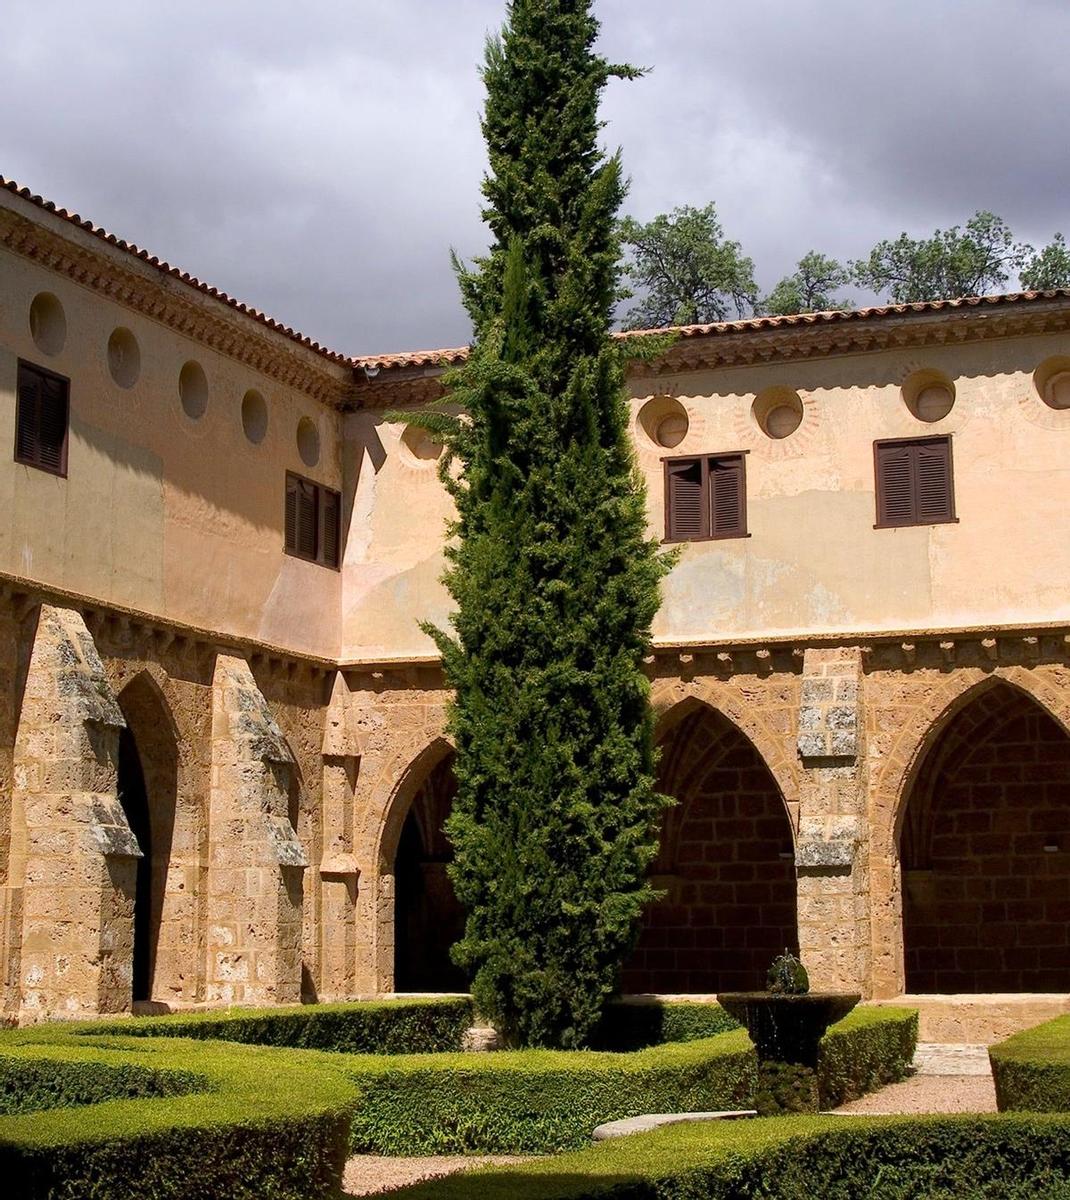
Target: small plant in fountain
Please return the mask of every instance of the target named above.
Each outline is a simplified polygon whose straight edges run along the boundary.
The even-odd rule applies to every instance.
[[[783,953],[775,958],[767,973],[766,989],[769,993],[784,995],[803,995],[809,992],[809,982],[808,973],[800,960],[786,948]]]

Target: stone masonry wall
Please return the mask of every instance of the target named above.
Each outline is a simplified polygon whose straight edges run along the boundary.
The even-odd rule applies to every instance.
[[[932,750],[908,802],[901,857],[904,873],[904,931],[907,991],[922,993],[993,992],[1065,992],[1070,984],[1070,843],[1066,840],[1070,807],[1070,736],[1026,696],[1005,687],[990,689],[956,715]]]
[[[208,865],[207,1000],[216,1002],[242,1004],[296,1003],[301,997],[302,873],[309,863],[291,820],[291,789],[295,762],[245,659],[219,653],[213,683],[212,764]]]
[[[779,790],[755,749],[735,727],[711,708],[694,710],[679,723],[661,747],[660,788],[678,801],[666,815],[654,881],[667,894],[646,913],[636,952],[625,969],[622,982],[625,992],[707,993],[760,988],[772,959],[786,948],[797,949],[795,886],[791,828]]]

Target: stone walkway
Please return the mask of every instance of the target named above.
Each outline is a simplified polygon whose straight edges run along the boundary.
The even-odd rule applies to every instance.
[[[428,1180],[454,1174],[483,1165],[512,1163],[526,1161],[522,1156],[446,1156],[424,1157],[384,1157],[368,1155],[360,1155],[349,1158],[344,1175],[343,1194],[346,1198],[385,1195],[397,1189]]]
[[[986,1046],[919,1044],[914,1062],[917,1073],[912,1077],[842,1106],[836,1112],[842,1114],[888,1114],[996,1112],[996,1099]]]

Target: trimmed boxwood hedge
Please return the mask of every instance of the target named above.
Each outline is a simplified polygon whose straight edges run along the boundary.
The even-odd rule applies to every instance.
[[[83,1027],[95,1032],[112,1032],[126,1036],[164,1036],[215,1039],[259,1045],[363,1054],[410,1054],[460,1050],[465,1032],[472,1025],[474,1012],[470,997],[451,996],[253,1009],[234,1009],[122,1020],[105,1025],[96,1023]]]
[[[858,1006],[846,1017],[828,1030],[820,1045],[817,1072],[817,1078],[821,1108],[831,1109],[891,1083],[900,1081],[910,1074],[918,1037],[918,1010],[886,1006]]]
[[[1019,1033],[988,1049],[996,1089],[997,1103],[1000,1111],[1070,1112],[1070,1015],[1066,1015]]]
[[[666,1043],[699,1040],[739,1028],[739,1024],[720,1005],[710,1002],[630,999],[610,1004],[592,1039],[592,1048],[599,1050],[628,1051]]]
[[[351,1133],[353,1152],[385,1154],[486,1153],[544,1153],[586,1145],[594,1127],[607,1121],[654,1112],[708,1111],[752,1107],[757,1083],[756,1058],[748,1036],[739,1028],[707,1039],[663,1045],[629,1053],[525,1051],[475,1055],[440,1055],[407,1059],[347,1061],[345,1068],[362,1093]],[[829,1108],[908,1074],[917,1038],[916,1010],[881,1007],[859,1008],[829,1031],[822,1043],[817,1077],[823,1105]],[[712,1022],[728,1018],[716,1005],[694,1006],[717,1010],[702,1019]]]
[[[529,1051],[488,1054],[357,1054],[277,1047],[280,1040],[316,1038],[332,1044],[354,1037],[353,1029],[377,1031],[376,1044],[384,1044],[383,1030],[418,1029],[427,1034],[425,1011],[414,1026],[400,1020],[400,1009],[444,1002],[396,1002],[362,1007],[392,1010],[390,1019],[353,1020],[355,1005],[333,1006],[329,1021],[300,1021],[296,1012],[206,1014],[192,1017],[37,1027],[0,1034],[0,1112],[0,1178],[17,1183],[19,1197],[174,1198],[193,1195],[298,1200],[335,1194],[346,1153],[544,1152],[586,1144],[596,1124],[641,1113],[746,1107],[754,1093],[757,1061],[743,1030],[626,1053]],[[830,1031],[825,1072],[829,1086],[851,1095],[901,1069],[912,1051],[912,1012],[882,1008],[862,1011]],[[209,1033],[270,1038],[272,1047],[206,1039]],[[694,1029],[725,1019],[709,1011],[687,1017]],[[470,1010],[463,1008],[448,1019],[467,1024]],[[168,1036],[194,1028],[198,1038]]]
[[[29,1200],[173,1200],[216,1196],[249,1200],[323,1200],[338,1193],[348,1146],[349,1123],[356,1093],[352,1083],[318,1056],[260,1047],[176,1040],[168,1042],[77,1033],[68,1027],[49,1026],[10,1032],[0,1036],[0,1058],[10,1114],[23,1097],[22,1111],[0,1117],[0,1174],[6,1194]],[[104,1099],[110,1084],[116,1098]]]
[[[362,1099],[354,1115],[351,1146],[354,1152],[392,1155],[478,1152],[493,1153],[543,1153],[586,1144],[598,1123],[654,1111],[689,1111],[746,1107],[755,1085],[755,1054],[742,1030],[699,1041],[671,1044],[625,1054],[596,1052],[524,1051],[385,1059],[345,1059],[343,1068],[356,1083]]]
[[[1070,1117],[971,1116],[914,1118],[812,1117],[799,1116],[669,1127],[650,1134],[619,1139],[552,1160],[481,1170],[397,1191],[397,1200],[599,1200],[778,1200],[1032,1200],[1070,1199]]]

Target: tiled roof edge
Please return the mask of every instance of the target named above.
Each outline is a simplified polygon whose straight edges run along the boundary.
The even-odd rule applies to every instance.
[[[174,266],[134,244],[118,237],[87,219],[33,193],[12,180],[0,175],[0,187],[41,209],[89,233],[117,249],[133,256],[160,272],[222,303],[331,362],[345,364],[353,363],[351,356],[330,349],[217,288]]]
[[[620,341],[669,334],[681,338],[714,337],[856,322],[875,321],[889,318],[937,313],[948,310],[961,310],[1049,301],[1070,300],[1070,289],[1054,289],[869,307],[859,309],[826,311],[785,316],[769,316],[722,322],[616,332],[613,336]],[[423,368],[443,368],[464,362],[469,352],[468,346],[452,348],[358,357],[352,363],[371,372]]]

